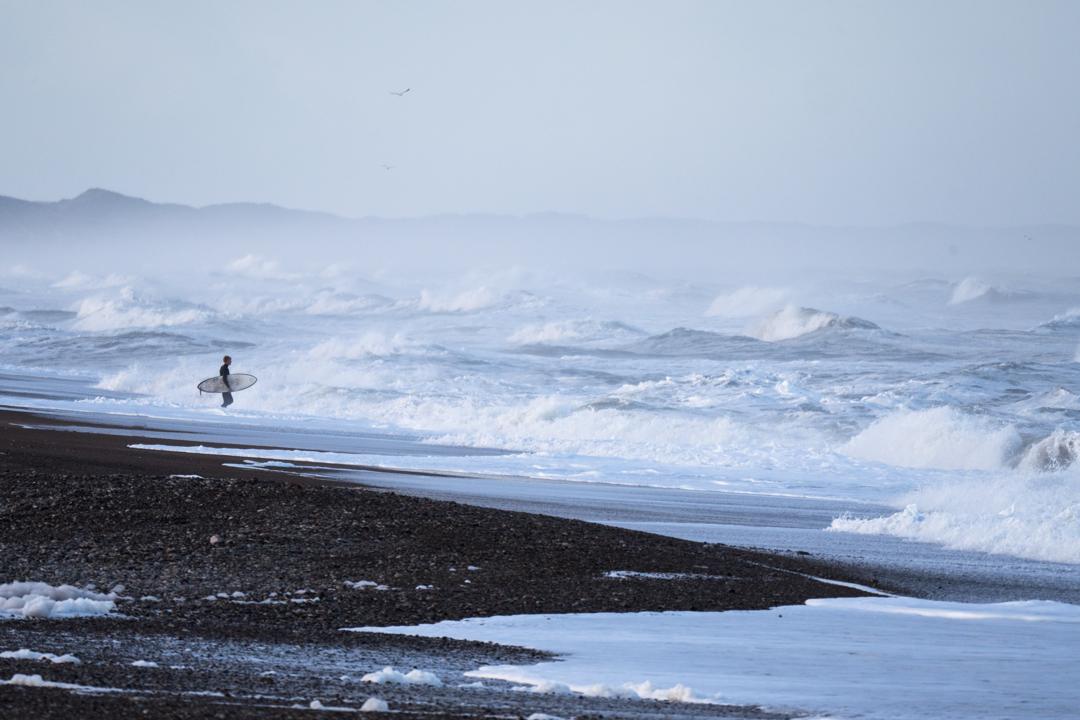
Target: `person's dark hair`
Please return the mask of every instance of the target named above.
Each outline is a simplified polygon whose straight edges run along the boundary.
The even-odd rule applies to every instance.
[[[227,355],[223,357],[223,362],[226,362],[231,361],[231,357]]]

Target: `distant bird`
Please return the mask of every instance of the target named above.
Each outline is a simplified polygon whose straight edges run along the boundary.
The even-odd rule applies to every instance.
[[[392,170],[395,166],[387,164],[383,163],[385,164],[381,164],[382,168],[387,171]]]
[[[390,94],[400,97],[401,97],[410,92],[412,88],[406,88],[405,90],[398,92],[394,91],[390,91],[389,90]]]

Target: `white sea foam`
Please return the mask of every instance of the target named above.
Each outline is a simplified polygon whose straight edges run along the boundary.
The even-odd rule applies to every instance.
[[[1073,307],[1065,312],[1056,315],[1049,321],[1040,324],[1037,329],[1048,330],[1074,330],[1080,327],[1080,307]]]
[[[1074,431],[1068,431],[1059,428],[1048,436],[1032,444],[1019,459],[1018,468],[1023,471],[1032,471],[1053,472],[1065,469],[1072,466],[1080,453],[1080,432]]]
[[[390,708],[387,702],[377,697],[369,697],[363,704],[360,709],[363,712],[389,712]]]
[[[355,630],[474,640],[529,647],[557,654],[560,659],[532,664],[482,667],[465,673],[471,677],[507,680],[540,692],[573,692],[612,697],[643,697],[667,701],[765,705],[801,715],[905,720],[928,717],[987,720],[1021,717],[1065,717],[1080,700],[1076,687],[1048,669],[1071,667],[1080,637],[1080,607],[1036,601],[989,604],[967,604],[891,597],[814,600],[805,605],[736,613],[669,612],[532,615],[480,618],[409,627],[359,628]]]
[[[402,426],[424,428],[433,433],[433,440],[440,443],[486,447],[526,448],[532,451],[548,453],[569,453],[587,456],[635,458],[660,462],[701,462],[716,461],[725,456],[728,443],[736,444],[740,431],[738,424],[726,418],[665,417],[654,413],[584,407],[557,395],[534,398],[523,405],[498,406],[472,401],[456,404],[417,401],[413,398],[400,398],[386,404],[387,418]]]
[[[226,265],[226,271],[231,274],[252,278],[277,280],[286,279],[296,276],[282,271],[279,263],[275,260],[255,254],[248,254],[243,256],[235,258]]]
[[[21,674],[17,673],[7,680],[0,680],[0,685],[9,685],[26,687],[59,689],[81,694],[97,694],[127,692],[126,690],[119,688],[92,686],[48,680],[37,674]]]
[[[426,289],[422,290],[418,303],[419,309],[435,312],[468,312],[480,310],[494,305],[501,299],[501,295],[486,286],[480,286],[475,288],[451,294],[441,293]]]
[[[353,360],[376,356],[387,356],[418,347],[415,343],[398,333],[390,333],[371,330],[354,337],[338,337],[326,340],[313,347],[309,352],[310,357],[319,360]]]
[[[852,457],[903,467],[964,470],[971,469],[993,470],[1004,467],[1021,446],[1021,436],[1015,428],[984,418],[965,414],[950,407],[938,407],[924,410],[898,410],[876,421],[842,447],[842,452]]]
[[[75,325],[79,330],[94,331],[125,330],[131,328],[152,328],[178,326],[207,320],[212,315],[208,310],[185,303],[154,301],[138,296],[132,288],[126,286],[113,296],[97,295],[83,299],[77,304]]]
[[[955,305],[970,302],[985,297],[994,292],[993,286],[975,277],[967,277],[957,283],[954,287],[949,303]]]
[[[0,658],[18,660],[47,661],[54,664],[80,664],[81,662],[77,656],[70,654],[57,655],[52,653],[44,652],[38,652],[23,648],[15,651],[6,651],[0,652]]]
[[[531,324],[516,330],[509,336],[508,341],[515,344],[555,344],[589,342],[625,342],[641,337],[645,332],[620,322],[611,321],[577,320],[565,320],[536,324]]]
[[[977,301],[981,302],[1002,303],[1000,302],[1030,300],[1034,298],[1036,294],[1029,291],[999,287],[976,277],[968,277],[955,284],[949,301],[949,305],[960,305]]]
[[[65,618],[104,615],[111,613],[115,606],[116,594],[104,594],[68,585],[53,586],[42,582],[15,582],[0,585],[0,617],[47,618]]]
[[[947,479],[928,484],[905,497],[906,507],[895,514],[873,518],[840,517],[832,522],[829,530],[869,534],[884,534],[940,544],[956,549],[1005,554],[1053,562],[1080,563],[1080,472],[1070,470],[1065,472],[1030,474],[1011,472],[988,478]]]
[[[375,294],[355,295],[351,293],[345,293],[324,291],[316,294],[313,300],[303,309],[305,313],[313,315],[348,315],[384,309],[388,308],[394,304],[393,300],[387,297]]]
[[[361,678],[361,682],[379,684],[396,684],[442,686],[442,680],[432,672],[416,669],[403,673],[389,666],[378,671],[366,674]]]

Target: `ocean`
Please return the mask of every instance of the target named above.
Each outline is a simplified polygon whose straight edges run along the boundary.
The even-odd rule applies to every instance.
[[[0,276],[0,372],[13,377],[82,381],[93,390],[17,403],[98,413],[255,424],[285,429],[330,427],[367,436],[404,437],[433,453],[379,451],[380,464],[497,477],[833,500],[886,509],[873,513],[838,514],[822,532],[883,535],[1052,563],[1080,564],[1080,378],[1080,279],[1036,277],[975,278],[889,273],[748,285],[674,280],[627,272],[568,273],[510,268],[452,277],[405,278],[376,272],[365,277],[332,265],[316,272],[294,271],[259,257],[246,255],[209,274],[95,275],[74,271],[46,275],[15,268]],[[223,412],[217,396],[199,395],[195,383],[215,374],[224,353],[234,357],[233,370],[257,375],[260,381]],[[335,448],[335,462],[371,460],[360,441]],[[434,450],[446,446],[478,450],[453,454]]]

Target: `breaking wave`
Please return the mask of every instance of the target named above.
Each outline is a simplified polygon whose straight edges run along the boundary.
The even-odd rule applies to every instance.
[[[953,287],[949,301],[949,305],[960,305],[977,301],[982,302],[999,302],[1025,300],[1029,300],[1035,297],[1034,293],[1018,290],[1000,288],[975,277],[968,277],[956,283]]]
[[[1054,472],[1066,469],[1072,466],[1080,453],[1080,433],[1059,428],[1050,435],[1029,445],[1019,458],[1017,466],[1020,470],[1040,472]]]
[[[1080,308],[1072,308],[1064,313],[1057,315],[1050,320],[1041,324],[1036,328],[1037,330],[1060,331],[1075,331],[1080,329]]]
[[[419,349],[419,345],[400,333],[392,334],[373,330],[356,337],[347,338],[337,337],[322,342],[313,347],[308,354],[311,358],[323,360],[355,360],[373,357],[385,357]]]
[[[459,292],[439,292],[426,289],[422,290],[415,306],[421,310],[434,313],[467,313],[498,308],[525,307],[537,307],[543,304],[543,299],[527,291],[499,292],[487,286],[480,286],[475,288]]]
[[[758,316],[773,311],[787,304],[790,292],[782,288],[768,287],[746,286],[731,292],[717,296],[706,311],[706,315],[733,318],[742,318]]]
[[[902,467],[927,469],[931,468],[956,470],[997,469],[1005,466],[1010,458],[1015,455],[1022,443],[1020,433],[1011,425],[1004,426],[982,417],[967,415],[951,407],[943,406],[924,410],[898,410],[876,421],[845,444],[840,451],[850,457]]]
[[[1005,554],[1051,562],[1080,563],[1080,474],[1073,472],[1034,475],[1014,474],[992,478],[951,480],[922,488],[906,497],[906,508],[894,514],[875,518],[840,517],[831,522],[830,530],[866,534],[886,534],[919,541],[939,543],[953,549]]]
[[[644,331],[624,323],[616,321],[568,320],[527,325],[517,330],[508,338],[509,342],[520,345],[533,344],[553,344],[583,342],[591,343],[607,341],[622,342],[645,335]]]
[[[163,302],[139,298],[130,286],[121,289],[116,297],[95,296],[84,299],[76,307],[75,329],[87,331],[107,331],[134,328],[150,328],[175,326],[207,321],[214,315],[209,310],[195,305],[175,301]]]
[[[987,417],[966,414],[947,405],[923,410],[898,410],[874,422],[841,447],[840,451],[850,457],[905,468],[955,470],[1000,470],[1014,468],[1025,472],[1052,473],[1071,467],[1080,454],[1080,432],[1057,428],[1047,436],[1026,441],[1017,427]]]
[[[789,305],[752,327],[749,334],[757,339],[770,342],[792,339],[826,329],[842,329],[879,330],[879,326],[869,321],[854,317],[844,317],[834,313],[808,308]]]

